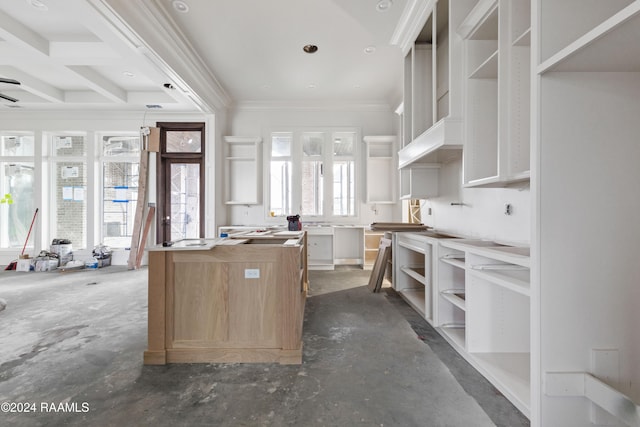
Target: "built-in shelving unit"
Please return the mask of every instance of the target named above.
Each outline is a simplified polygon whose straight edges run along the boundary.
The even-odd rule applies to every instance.
[[[393,285],[396,291],[418,312],[429,322],[433,324],[433,287],[431,270],[432,266],[432,245],[421,233],[396,232],[393,239],[393,265],[395,269]]]
[[[628,407],[625,425],[636,423],[640,389],[638,330],[640,315],[637,303],[638,279],[637,252],[640,230],[636,224],[640,203],[639,183],[640,133],[640,0],[614,0],[601,2],[533,0],[534,20],[531,37],[533,56],[533,164],[537,167],[532,188],[537,189],[537,211],[533,219],[532,242],[535,270],[531,297],[537,309],[533,316],[538,322],[533,344],[537,357],[531,377],[539,379],[533,390],[533,425],[623,425],[622,419],[615,420],[590,401],[591,397],[577,390],[567,394],[555,393],[548,380],[556,372],[587,372],[607,383],[607,388],[599,392],[599,398],[617,402],[618,408]],[[597,356],[603,348],[613,357],[605,364]],[[593,200],[606,211],[593,210]]]
[[[261,199],[262,189],[260,185],[262,164],[261,149],[262,138],[254,137],[225,136],[225,204],[239,204],[248,205],[259,204]]]
[[[447,241],[441,241],[439,246],[437,278],[438,296],[438,315],[436,325],[440,327],[440,331],[458,351],[464,351],[466,338],[466,296],[465,273],[465,252],[447,246]]]
[[[363,139],[366,145],[366,202],[380,204],[392,204],[397,202],[397,181],[393,178],[398,175],[395,172],[395,157],[394,152],[396,148],[395,144],[396,136],[365,136]]]
[[[440,241],[438,253],[437,284],[439,296],[437,303],[437,330],[471,363],[482,373],[526,415],[530,414],[530,344],[531,340],[530,325],[530,271],[529,248],[504,246],[492,241],[453,239]]]
[[[460,159],[463,143],[462,98],[462,39],[454,30],[473,4],[473,0],[440,0],[433,3],[431,10],[425,11],[423,24],[413,43],[406,48],[405,67],[404,99],[402,115],[403,129],[401,148],[398,154],[398,164],[405,183],[416,173],[410,170],[424,164],[440,164]],[[401,184],[403,198],[431,198],[439,193],[417,194],[408,194],[406,185]],[[430,185],[429,180],[436,179],[437,171],[421,178],[423,185]]]
[[[478,0],[457,30],[465,42],[465,88],[466,92],[464,146],[464,183],[466,187],[487,186],[501,186],[528,180],[530,175],[530,53],[531,7],[530,0]]]

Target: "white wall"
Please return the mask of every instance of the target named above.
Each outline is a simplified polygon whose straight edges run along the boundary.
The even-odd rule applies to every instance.
[[[253,137],[260,136],[265,141],[269,141],[271,131],[305,127],[351,127],[360,128],[361,136],[374,135],[394,135],[397,131],[396,116],[390,108],[379,106],[332,106],[313,108],[298,106],[277,107],[251,106],[244,105],[229,113],[229,122],[228,135]],[[360,169],[358,191],[360,201],[358,217],[350,223],[365,224],[400,220],[400,205],[371,205],[363,203],[364,198],[364,168]],[[220,225],[261,225],[275,223],[285,225],[282,218],[269,219],[266,205],[227,206],[228,222]],[[359,146],[361,163],[364,167],[364,143]],[[262,188],[266,189],[266,179]],[[267,170],[263,167],[263,174]]]
[[[443,164],[440,170],[439,197],[423,201],[421,210],[423,223],[439,230],[474,238],[489,239],[503,243],[520,244],[530,244],[530,192],[528,183],[516,184],[508,188],[462,188],[462,159]],[[511,215],[505,215],[505,204],[511,204],[513,210]],[[464,203],[460,205],[451,205],[451,203]],[[427,214],[431,207],[431,215]]]

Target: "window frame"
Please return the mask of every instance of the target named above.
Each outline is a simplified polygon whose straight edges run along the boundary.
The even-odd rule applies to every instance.
[[[359,220],[360,214],[360,199],[362,167],[361,152],[359,141],[361,141],[361,130],[356,127],[322,127],[281,127],[269,130],[265,139],[266,146],[264,152],[263,173],[265,197],[265,217],[268,222],[281,222],[286,215],[300,214],[304,222],[354,222]],[[324,139],[321,158],[323,166],[323,203],[321,215],[305,215],[301,213],[302,207],[302,183],[296,177],[302,177],[303,147],[303,134],[324,133]],[[273,135],[290,134],[292,138],[291,153],[291,205],[294,212],[279,216],[272,216],[271,201],[271,168]],[[333,175],[334,161],[352,160],[354,164],[353,178],[354,182],[354,207],[352,215],[334,215]],[[353,134],[353,154],[346,156],[334,156],[333,151],[334,137],[338,134],[349,134]],[[282,159],[276,156],[275,160]]]

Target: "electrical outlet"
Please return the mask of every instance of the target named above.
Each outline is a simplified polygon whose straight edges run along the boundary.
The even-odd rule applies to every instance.
[[[258,269],[245,269],[244,271],[244,275],[245,279],[256,279],[260,278],[260,270]]]

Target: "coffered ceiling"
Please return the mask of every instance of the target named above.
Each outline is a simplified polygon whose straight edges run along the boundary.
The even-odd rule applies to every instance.
[[[15,108],[30,110],[131,110],[162,109],[168,111],[209,111],[241,105],[291,105],[380,104],[394,107],[401,99],[403,53],[400,44],[403,32],[411,31],[411,17],[417,6],[425,7],[425,0],[188,0],[0,0],[0,77],[19,80],[21,85],[0,83],[0,93],[19,101],[0,100],[0,111]],[[317,45],[316,53],[304,53],[304,45]]]

